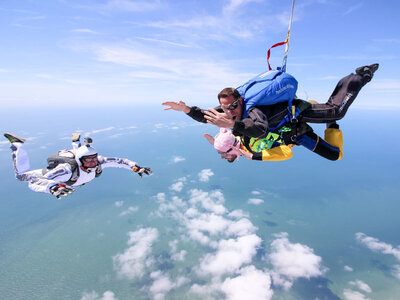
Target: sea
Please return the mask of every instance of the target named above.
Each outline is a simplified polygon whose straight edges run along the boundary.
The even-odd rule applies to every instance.
[[[26,183],[15,179],[9,146],[5,137],[0,143],[0,299],[79,299],[83,300],[148,299],[320,299],[377,299],[400,300],[400,170],[399,110],[351,108],[339,124],[344,136],[344,155],[341,161],[329,161],[302,147],[293,147],[293,159],[281,162],[250,161],[242,158],[232,163],[223,160],[203,136],[204,132],[215,136],[219,128],[196,122],[182,112],[164,111],[162,105],[132,106],[123,107],[65,108],[11,108],[0,111],[0,129],[26,138],[25,147],[29,155],[32,169],[45,168],[47,157],[59,150],[71,148],[71,133],[78,132],[93,139],[92,145],[102,156],[127,158],[153,170],[153,175],[141,178],[131,170],[106,168],[101,176],[59,200],[49,194],[33,192]],[[324,124],[313,124],[316,133],[324,137]]]

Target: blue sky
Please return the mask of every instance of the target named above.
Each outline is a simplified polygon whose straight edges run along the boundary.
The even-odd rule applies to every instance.
[[[216,100],[216,94],[225,86],[237,86],[266,69],[266,53],[269,45],[285,40],[292,1],[286,0],[165,1],[106,0],[100,1],[1,1],[0,6],[0,102],[2,106],[43,106],[66,103],[73,105],[138,105],[144,103],[160,103],[166,100],[184,100],[190,105],[212,105]],[[385,109],[399,108],[400,78],[398,74],[400,42],[398,30],[400,23],[395,14],[400,7],[398,1],[365,1],[297,0],[295,9],[287,71],[300,81],[298,97],[326,101],[338,80],[362,65],[379,62],[381,66],[374,79],[362,92],[362,100],[356,102],[354,106],[365,108],[381,107]],[[281,64],[284,49],[274,49],[271,61],[275,67]]]

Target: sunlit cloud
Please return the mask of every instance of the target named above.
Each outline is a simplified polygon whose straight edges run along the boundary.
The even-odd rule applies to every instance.
[[[350,281],[349,283],[350,285],[355,287],[362,291],[367,293],[371,293],[372,291],[372,290],[369,285],[364,282],[360,280],[356,280],[354,281]]]
[[[290,288],[294,280],[301,278],[308,278],[322,276],[326,270],[322,265],[322,258],[314,253],[313,249],[305,245],[298,243],[292,243],[289,241],[287,233],[281,233],[276,235],[278,238],[271,243],[271,253],[269,254],[268,259],[273,266],[274,275],[274,284],[282,285],[286,289]]]
[[[351,267],[346,265],[345,267],[344,265],[344,270],[348,272],[353,272],[354,271],[352,267],[351,269]]]
[[[112,291],[108,291],[104,292],[102,296],[101,296],[97,293],[94,291],[90,292],[86,292],[82,294],[81,300],[118,300],[118,299]]]
[[[210,177],[214,175],[214,173],[210,170],[212,169],[204,169],[197,175],[199,176],[199,180],[203,182],[208,182]]]
[[[361,293],[360,292],[349,289],[345,289],[343,293],[344,299],[347,300],[372,300]]]
[[[354,5],[348,8],[343,15],[344,16],[345,16],[361,8],[362,8],[363,4],[361,3],[356,4],[358,5]]]
[[[143,228],[136,231],[128,233],[129,237],[128,244],[129,247],[124,252],[113,257],[114,267],[120,277],[129,279],[140,278],[145,274],[145,268],[150,266],[154,263],[154,259],[151,255],[153,243],[158,239],[159,234],[157,228]]]
[[[250,198],[247,202],[248,204],[259,205],[265,202],[264,201],[264,200],[257,198]]]
[[[124,215],[132,214],[138,211],[139,208],[137,207],[131,207],[133,206],[130,207],[126,210],[120,213],[120,216],[126,216]]]
[[[183,189],[184,183],[180,181],[178,182],[177,182],[171,185],[170,188],[170,189],[174,191],[179,192]]]
[[[222,283],[221,287],[221,291],[225,293],[227,300],[241,300],[245,299],[260,300],[267,300],[271,299],[273,295],[273,291],[271,287],[271,279],[269,273],[257,269],[253,266],[249,266],[239,270],[238,276],[232,278],[228,278]]]
[[[384,242],[379,241],[377,238],[371,237],[359,232],[360,233],[356,233],[356,240],[369,249],[375,252],[392,255],[398,260],[400,261],[400,247],[396,247],[396,248],[389,244]]]
[[[78,28],[76,29],[72,29],[71,32],[78,33],[93,34],[99,34],[99,33],[93,30],[85,28]]]
[[[181,162],[187,160],[183,157],[179,156],[175,156],[171,159],[172,163],[176,163]]]

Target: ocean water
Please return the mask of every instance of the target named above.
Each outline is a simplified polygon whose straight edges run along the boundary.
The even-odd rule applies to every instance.
[[[105,169],[101,177],[75,191],[72,195],[59,201],[51,196],[30,191],[25,183],[15,180],[7,143],[0,144],[0,283],[1,299],[398,299],[400,292],[399,178],[398,172],[400,143],[396,135],[399,130],[397,112],[351,110],[340,124],[344,134],[344,158],[338,162],[330,162],[303,148],[295,147],[293,159],[283,162],[260,162],[243,160],[230,164],[220,158],[203,137],[203,133],[215,134],[218,130],[212,126],[199,124],[179,112],[163,111],[160,106],[127,108],[114,113],[100,108],[93,111],[68,112],[32,111],[28,119],[16,122],[13,111],[1,112],[1,129],[31,138],[25,143],[34,169],[44,167],[46,157],[60,149],[69,148],[71,133],[78,130],[91,136],[94,141],[93,145],[101,155],[129,158],[154,170],[154,175],[141,179],[132,172],[120,169]],[[323,127],[319,125],[313,127],[322,135]]]

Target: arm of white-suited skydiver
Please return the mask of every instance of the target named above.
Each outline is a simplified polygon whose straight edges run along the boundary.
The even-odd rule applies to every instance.
[[[57,184],[64,184],[71,178],[72,174],[70,165],[65,163],[66,164],[61,164],[56,167],[45,174],[36,178],[32,178],[29,183],[29,188],[34,191],[37,192],[50,193],[50,187]]]
[[[102,168],[116,168],[133,169],[131,168],[137,165],[136,162],[134,162],[128,159],[124,158],[106,157],[102,156],[98,156],[98,160]]]

